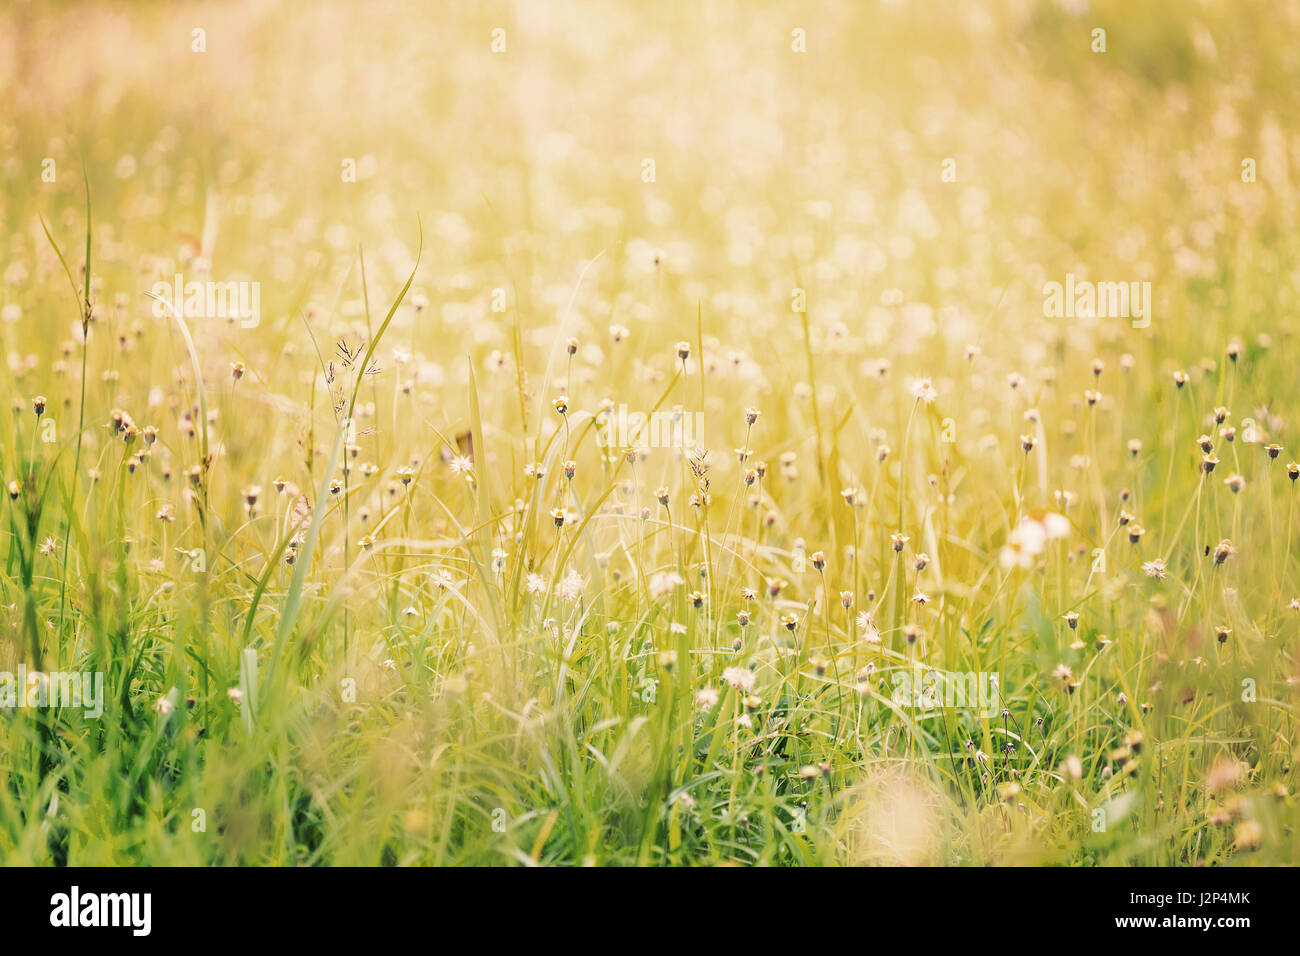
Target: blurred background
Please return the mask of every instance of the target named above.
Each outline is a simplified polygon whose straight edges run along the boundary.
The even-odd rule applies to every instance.
[[[1241,317],[1293,306],[1297,280],[1282,249],[1242,249],[1242,229],[1277,239],[1294,230],[1297,51],[1288,41],[1300,15],[1296,2],[1144,3],[1037,0],[960,4],[915,2],[657,4],[344,2],[11,2],[0,13],[0,218],[10,259],[33,267],[43,254],[31,238],[34,215],[79,211],[83,163],[113,241],[105,249],[140,267],[140,256],[172,254],[181,237],[201,237],[215,195],[221,219],[209,253],[217,273],[256,272],[273,311],[288,315],[361,243],[402,273],[414,255],[416,216],[427,223],[431,252],[420,277],[453,318],[478,315],[491,288],[510,281],[524,311],[548,322],[584,263],[604,250],[602,268],[588,278],[586,308],[644,318],[650,291],[691,314],[697,299],[763,335],[797,272],[820,328],[842,321],[901,350],[962,348],[1003,292],[1002,322],[1037,323],[1042,282],[1066,273],[1155,280],[1160,322],[1151,340],[1198,338],[1207,323],[1191,320],[1187,289],[1218,284],[1235,269],[1271,276],[1232,301],[1203,303]],[[960,308],[940,337],[861,322],[886,288],[905,288],[910,299]],[[1052,330],[1059,337],[1119,334],[1110,327]],[[1247,186],[1240,177],[1244,157],[1258,162],[1258,182]],[[57,183],[41,182],[44,158],[57,162]],[[342,182],[343,161],[355,162],[356,183]],[[654,185],[642,182],[643,160],[654,160]],[[1093,52],[1095,28],[1105,30],[1105,53]],[[667,338],[679,322],[660,308]],[[956,182],[940,180],[947,159]]]

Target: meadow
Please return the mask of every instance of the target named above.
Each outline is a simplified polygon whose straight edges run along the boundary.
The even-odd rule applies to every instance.
[[[1300,2],[1076,0],[688,3],[13,0],[0,9],[0,385],[12,408],[0,421],[0,859],[7,865],[948,865],[1243,866],[1297,863],[1300,666],[1297,197],[1300,183]]]

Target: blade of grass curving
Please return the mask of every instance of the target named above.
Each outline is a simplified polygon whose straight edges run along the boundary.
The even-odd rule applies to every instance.
[[[358,374],[354,383],[347,418],[352,419],[363,378],[379,342],[385,333],[402,301],[409,290],[419,266],[422,257],[423,243],[422,223],[418,219],[419,236],[416,260],[410,275],[393,303],[376,333],[373,337],[358,367]]]
[[[270,671],[275,672],[288,639],[294,628],[300,609],[307,571],[312,559],[324,517],[319,504],[328,500],[330,480],[337,466],[346,432],[346,423],[340,423],[327,468],[323,475],[312,510],[307,536],[297,558],[276,634]],[[386,331],[412,283],[422,257],[423,242],[422,223],[419,227],[419,243],[416,260],[410,275],[389,310],[359,364],[346,419],[351,421],[362,380],[379,341]]]

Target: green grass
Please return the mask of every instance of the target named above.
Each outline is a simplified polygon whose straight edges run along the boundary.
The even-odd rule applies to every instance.
[[[0,707],[0,850],[6,865],[772,865],[913,864],[1227,865],[1296,863],[1300,568],[1296,566],[1297,351],[1293,157],[1299,68],[1286,40],[1297,13],[1256,4],[1095,4],[1086,16],[1046,2],[956,12],[947,5],[492,5],[448,12],[392,0],[359,21],[345,4],[17,4],[0,13],[0,179],[2,387],[14,404],[0,424],[6,519],[0,529],[0,669],[103,673],[104,709]],[[1095,281],[1151,281],[1153,321],[1045,316],[1041,287],[1070,273]],[[157,310],[148,290],[174,276],[261,284],[258,326]],[[703,450],[603,447],[596,419],[607,406],[701,416]],[[915,667],[998,678],[989,707],[920,708],[893,693]],[[1037,545],[1027,530],[1060,517],[1061,532]],[[1090,51],[1093,27],[1107,29],[1107,53]],[[808,54],[791,51],[793,28],[807,30]],[[1220,461],[1203,472],[1201,434]]]

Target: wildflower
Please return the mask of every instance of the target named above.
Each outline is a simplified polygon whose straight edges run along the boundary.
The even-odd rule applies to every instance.
[[[232,378],[235,381],[239,381],[244,376],[246,369],[244,363],[239,361],[230,363]]]
[[[1262,841],[1263,831],[1261,826],[1258,822],[1251,820],[1244,820],[1237,824],[1234,831],[1234,838],[1236,847],[1241,850],[1250,851],[1256,850]]]
[[[1220,406],[1215,408],[1213,415],[1214,420],[1216,424],[1222,425],[1230,415],[1229,409]]]
[[[232,687],[228,689],[227,694],[228,698],[238,706],[242,705],[245,696],[243,690],[238,687]]]
[[[1173,378],[1176,388],[1181,389],[1188,383],[1189,377],[1185,371],[1178,370],[1173,373]]]
[[[755,683],[755,673],[748,668],[733,666],[725,669],[722,674],[722,680],[735,689],[747,692],[753,688]]]
[[[661,505],[667,507],[669,500],[669,490],[665,487],[659,487],[654,493],[655,497]]]
[[[1300,477],[1300,464],[1291,461],[1287,466],[1287,470],[1288,476],[1293,483]]]
[[[862,611],[858,616],[856,622],[858,630],[862,633],[862,638],[868,643],[876,644],[881,642],[881,634],[875,622],[874,617],[869,611]]]
[[[1142,571],[1149,577],[1163,581],[1167,576],[1167,570],[1165,560],[1157,558],[1142,564]]]
[[[1265,450],[1270,460],[1274,460],[1278,458],[1283,447],[1275,443],[1271,443],[1265,446]]]
[[[169,697],[165,696],[160,696],[154,704],[154,709],[157,714],[163,717],[169,716],[174,710],[174,705]]]
[[[39,417],[44,414],[47,403],[46,397],[42,395],[38,395],[32,399],[33,406],[35,415]]]
[[[1130,543],[1137,544],[1145,533],[1145,530],[1141,525],[1133,524],[1128,527],[1128,536]]]
[[[910,392],[917,400],[927,405],[933,402],[937,396],[937,392],[929,378],[919,378],[913,380],[910,385]]]
[[[679,341],[675,347],[677,356],[683,363],[690,357],[691,351],[690,343],[685,341]]]
[[[908,645],[914,645],[923,635],[922,629],[917,625],[908,623],[902,626],[903,635]]]
[[[684,583],[684,579],[675,572],[657,572],[650,580],[649,587],[651,595],[656,598],[662,597]]]
[[[896,532],[891,535],[891,542],[893,549],[896,553],[901,552],[906,544],[911,539],[900,532]]]
[[[707,687],[701,689],[696,693],[695,698],[697,705],[705,709],[710,709],[718,703],[720,696],[716,688]]]
[[[846,609],[851,608],[854,604],[854,594],[850,591],[840,591],[840,599],[842,606]]]
[[[1244,477],[1238,474],[1234,474],[1223,480],[1225,485],[1235,494],[1240,492],[1244,486],[1245,482]]]
[[[1228,638],[1232,631],[1232,629],[1224,625],[1220,625],[1215,628],[1217,642],[1223,644],[1227,642]]]
[[[562,416],[566,416],[569,409],[569,400],[567,396],[563,395],[553,400],[553,406],[558,414]]]
[[[1080,616],[1078,612],[1072,611],[1062,616],[1071,630],[1077,630],[1079,620]]]
[[[1206,790],[1212,797],[1227,790],[1237,789],[1244,781],[1246,768],[1243,763],[1226,755],[1220,755],[1209,771],[1204,780]]]
[[[1216,546],[1214,550],[1215,565],[1221,565],[1231,556],[1236,553],[1237,550],[1229,539],[1222,539]]]
[[[1206,474],[1212,473],[1219,462],[1219,459],[1212,455],[1208,454],[1203,456],[1202,460],[1201,469]]]
[[[546,582],[542,575],[537,573],[530,573],[526,576],[525,583],[525,590],[527,594],[534,595],[540,594],[546,590]]]
[[[750,426],[754,425],[760,416],[760,412],[757,408],[747,407],[744,414],[746,424]]]

